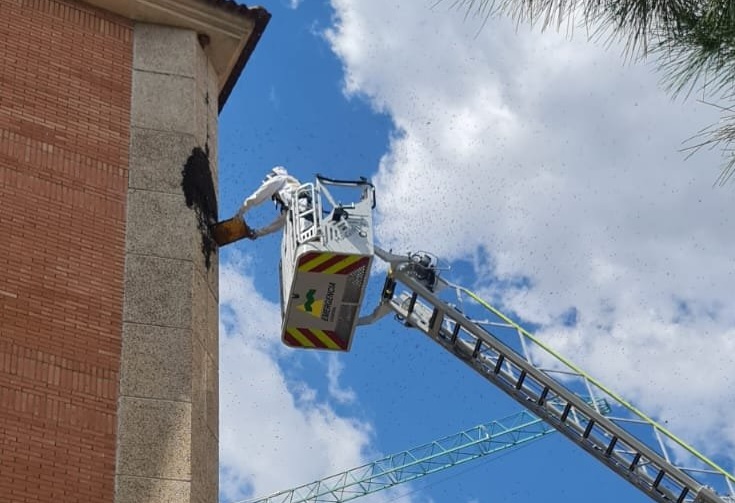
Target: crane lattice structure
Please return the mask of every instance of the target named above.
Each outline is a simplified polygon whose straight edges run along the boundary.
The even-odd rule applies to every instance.
[[[379,491],[483,457],[517,447],[555,432],[556,430],[525,410],[505,418],[480,425],[405,451],[393,454],[367,464],[291,489],[279,492],[263,498],[248,500],[248,503],[341,503]]]

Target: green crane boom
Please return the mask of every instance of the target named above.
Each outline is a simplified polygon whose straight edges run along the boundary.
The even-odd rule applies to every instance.
[[[404,483],[475,459],[504,451],[543,437],[556,430],[528,412],[523,411],[502,419],[479,425],[474,427],[411,449],[390,455],[376,461],[325,478],[320,480],[262,498],[251,500],[247,503],[341,503]]]

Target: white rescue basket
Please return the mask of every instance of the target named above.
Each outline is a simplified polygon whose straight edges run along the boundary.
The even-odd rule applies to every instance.
[[[340,351],[349,351],[360,311],[374,253],[372,211],[375,205],[374,186],[366,180],[352,181],[341,181],[318,177],[315,184],[308,183],[301,186],[291,202],[284,233],[280,264],[282,320],[282,342],[291,347]],[[330,190],[359,199],[348,203],[337,202]]]

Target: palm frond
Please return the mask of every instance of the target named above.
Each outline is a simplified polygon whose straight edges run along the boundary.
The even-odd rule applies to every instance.
[[[517,21],[541,26],[542,30],[552,27],[559,30],[564,23],[569,27],[584,25],[589,36],[609,44],[619,41],[623,43],[625,56],[632,58],[655,57],[663,74],[664,87],[675,97],[682,95],[686,97],[693,93],[730,100],[735,99],[735,0],[454,0],[453,7],[465,10],[467,16],[483,16],[486,22],[491,15],[505,14]],[[719,147],[729,159],[716,183],[723,184],[731,179],[735,173],[735,114],[732,109],[723,109],[723,120],[693,136],[697,143],[686,148],[692,152],[705,148]]]
[[[721,118],[719,122],[701,130],[695,135],[687,140],[688,146],[683,149],[688,153],[687,157],[690,157],[701,150],[711,150],[718,149],[727,160],[714,184],[719,186],[723,186],[731,180],[735,174],[735,106],[727,107],[716,104],[704,103],[718,108],[721,114]]]

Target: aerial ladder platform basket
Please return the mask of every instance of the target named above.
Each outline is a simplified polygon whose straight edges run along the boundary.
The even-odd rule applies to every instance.
[[[301,186],[291,202],[282,243],[280,270],[282,319],[281,338],[286,345],[299,348],[341,351],[349,351],[357,323],[374,253],[372,212],[375,205],[374,186],[366,180],[350,181],[335,180],[318,176],[315,183],[306,183]],[[351,199],[346,202],[336,198],[337,193]]]
[[[441,277],[437,257],[422,251],[399,256],[374,245],[372,212],[375,206],[374,186],[366,180],[342,181],[318,177],[315,183],[302,184],[288,205],[280,261],[282,326],[281,339],[286,345],[298,348],[349,352],[356,326],[374,323],[390,313],[406,327],[419,330],[545,422],[658,503],[735,503],[735,476],[673,435],[670,431],[566,359],[474,293]],[[389,266],[379,302],[371,313],[359,316],[374,255]],[[235,230],[224,239],[247,237],[250,229],[242,223],[225,221]],[[472,302],[461,302],[464,295]]]

